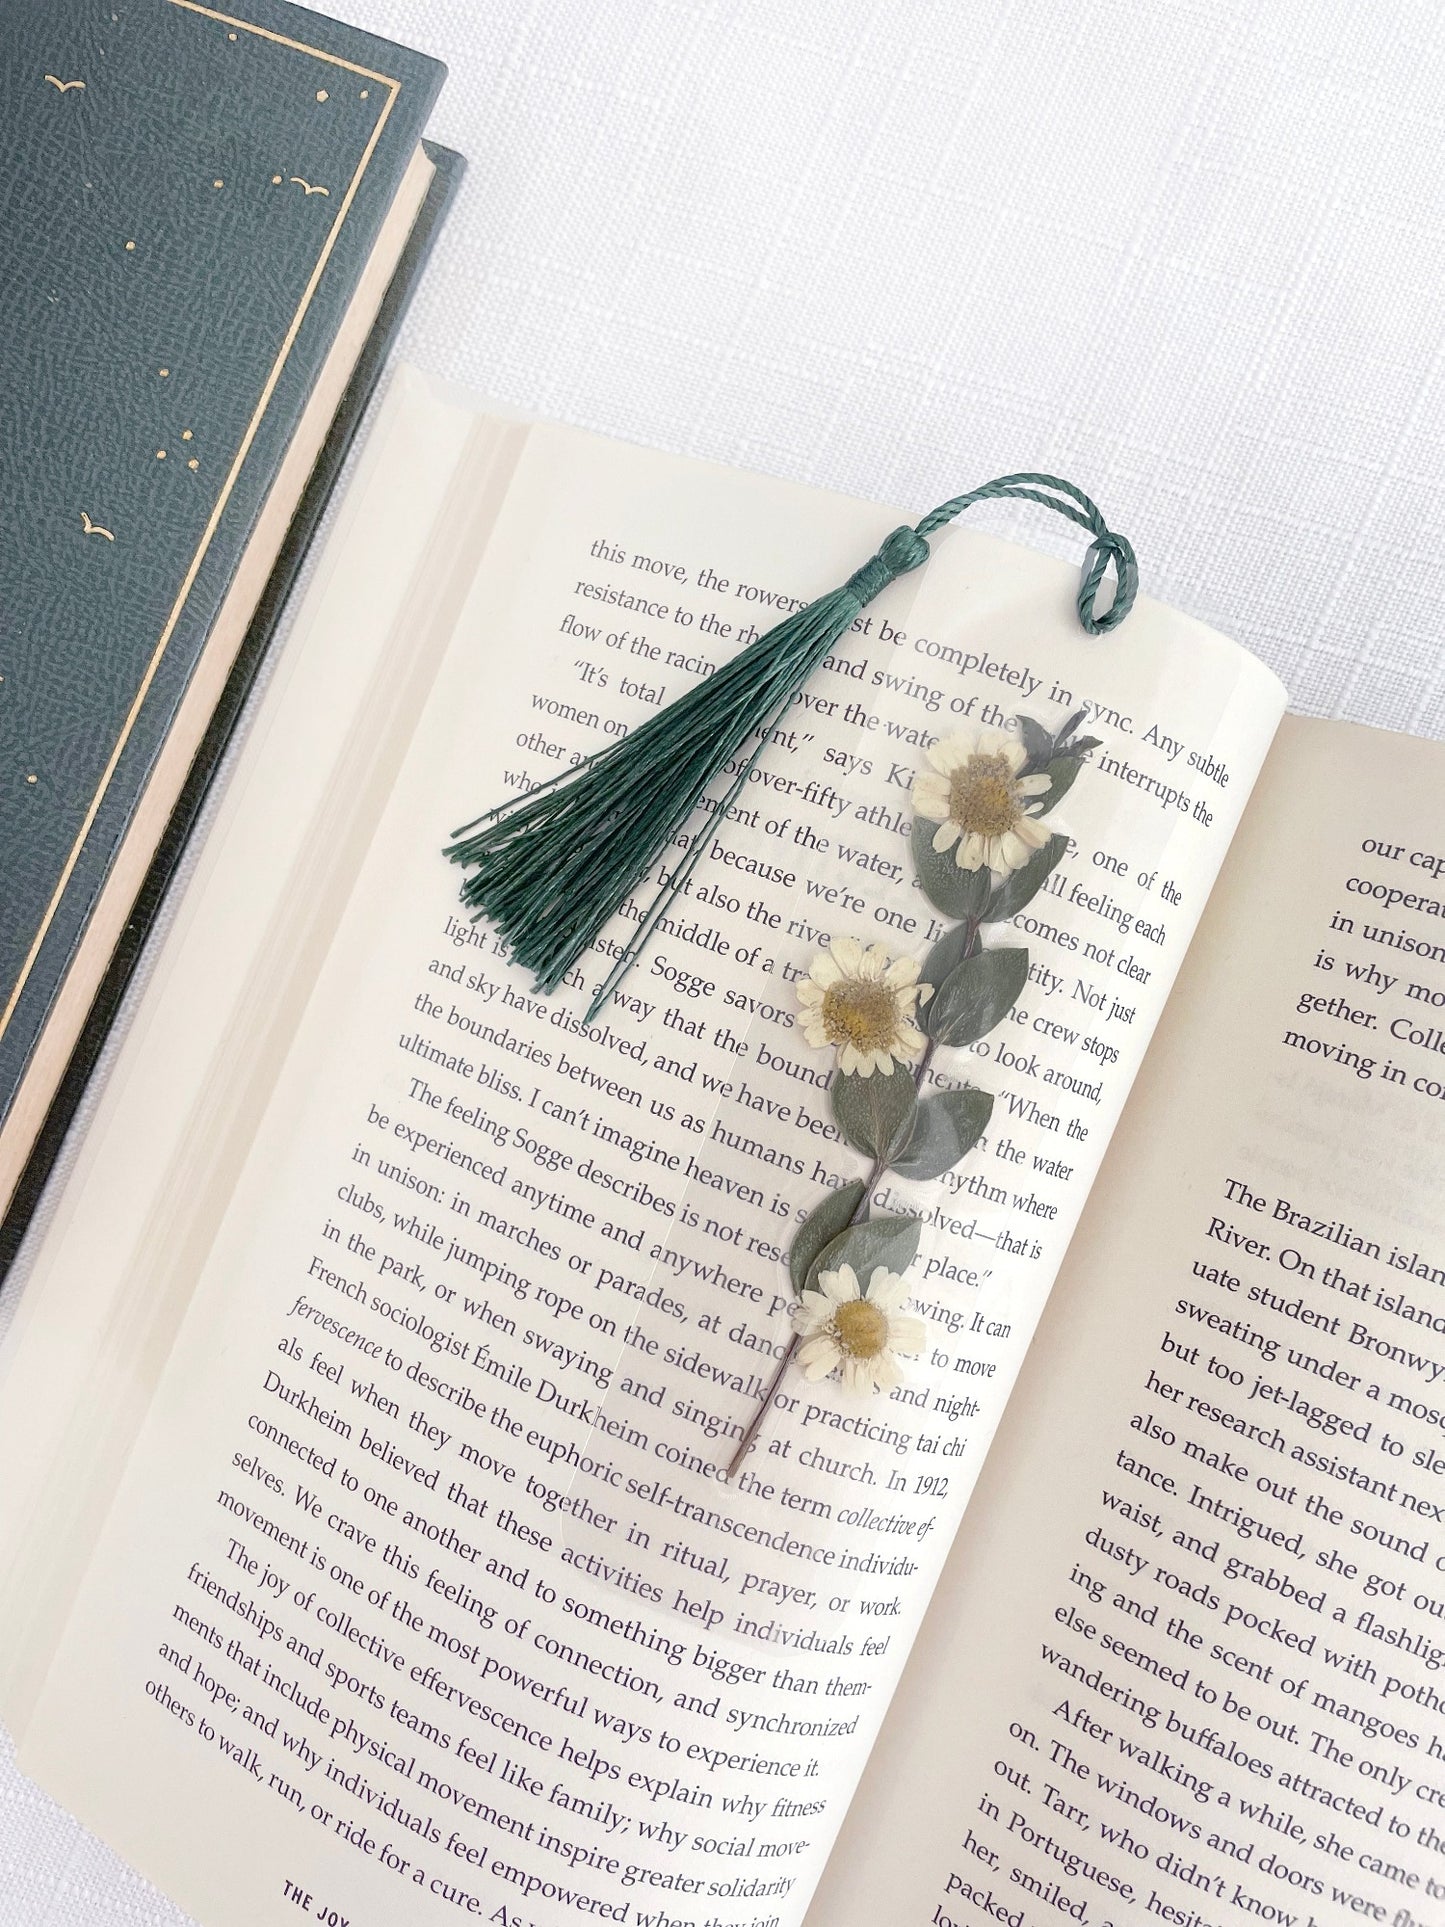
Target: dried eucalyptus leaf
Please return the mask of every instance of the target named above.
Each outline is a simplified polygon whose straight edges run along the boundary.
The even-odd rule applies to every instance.
[[[896,1160],[892,1168],[897,1177],[920,1181],[935,1179],[958,1164],[976,1145],[989,1123],[994,1103],[994,1095],[976,1088],[936,1093],[921,1102],[914,1131],[904,1152]]]
[[[1036,802],[1037,813],[1046,814],[1056,806],[1069,791],[1077,777],[1082,766],[1082,758],[1074,755],[1055,756],[1044,773],[1050,778],[1050,787]]]
[[[833,1081],[831,1093],[833,1115],[839,1129],[849,1144],[886,1164],[909,1137],[918,1101],[913,1076],[901,1066],[886,1076],[876,1073],[865,1078],[856,1074],[839,1074]]]
[[[833,1271],[846,1264],[852,1267],[862,1286],[866,1287],[874,1269],[880,1266],[895,1274],[903,1274],[917,1255],[923,1225],[919,1219],[897,1216],[876,1219],[849,1228],[831,1242],[814,1262],[805,1287],[811,1289],[820,1273]]]
[[[919,973],[919,987],[929,986],[936,992],[945,979],[970,952],[977,939],[976,927],[973,919],[968,919],[945,933],[931,949]],[[923,1014],[927,1008],[926,1003],[920,1003],[920,1019],[925,1032],[928,1027]]]
[[[1028,976],[1029,954],[1026,948],[984,949],[958,966],[939,989],[928,1008],[929,1033],[939,1044],[961,1048],[978,1041],[997,1025],[1018,1000]]]
[[[788,1263],[790,1276],[795,1292],[801,1292],[813,1263],[821,1253],[849,1224],[864,1194],[865,1186],[862,1180],[854,1180],[827,1194],[813,1210],[797,1231],[789,1249]]]
[[[1047,729],[1031,717],[1020,714],[1017,718],[1022,743],[1027,755],[1026,772],[1044,769],[1055,754],[1055,739]]]
[[[942,852],[933,850],[932,839],[940,825],[927,819],[914,818],[911,835],[912,861],[921,887],[931,903],[949,919],[977,918],[987,899],[991,878],[986,868],[971,872],[960,868],[955,859],[954,847]]]
[[[986,922],[1006,921],[1016,916],[1034,897],[1070,847],[1070,838],[1056,833],[1032,856],[1024,867],[1009,874],[992,893],[982,919]]]

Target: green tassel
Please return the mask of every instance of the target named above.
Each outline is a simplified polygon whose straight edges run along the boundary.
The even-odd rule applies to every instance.
[[[1045,475],[1008,476],[943,505],[914,528],[899,527],[850,581],[782,621],[664,710],[585,760],[457,830],[444,854],[470,872],[460,892],[474,919],[488,918],[544,994],[554,989],[697,809],[712,782],[752,741],[754,746],[683,859],[667,877],[587,1012],[589,1024],[604,1007],[715,838],[799,690],[882,588],[929,559],[927,536],[978,500],[1002,497],[1033,500],[1060,511],[1094,534],[1077,599],[1081,623],[1091,634],[1111,630],[1127,613],[1137,589],[1137,569],[1130,544],[1108,530],[1096,506],[1071,484]],[[1111,563],[1117,576],[1113,602],[1103,614],[1095,614],[1096,593]],[[1066,499],[1039,492],[1047,486]]]

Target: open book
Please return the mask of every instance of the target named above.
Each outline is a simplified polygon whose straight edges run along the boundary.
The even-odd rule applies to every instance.
[[[616,735],[869,554],[898,512],[494,414],[405,371],[396,380],[30,1275],[10,1339],[0,1416],[0,1679],[24,1769],[209,1927],[621,1921],[639,1927],[983,1927],[987,1923],[1445,1922],[1445,750],[1354,727],[1289,719],[1277,680],[1229,641],[1147,600],[1106,640],[1080,633],[1071,567],[962,529],[882,596],[808,686],[718,845],[597,1025],[579,1022],[629,917],[546,999],[463,914],[440,845],[454,825]],[[1073,847],[1011,928],[1031,971],[1012,1016],[972,1051],[939,1052],[929,1076],[994,1094],[986,1137],[946,1178],[894,1185],[893,1204],[926,1220],[910,1283],[929,1343],[896,1392],[864,1403],[793,1373],[733,1484],[722,1472],[789,1335],[791,1231],[861,1163],[830,1122],[826,1056],[797,1027],[797,980],[832,936],[922,957],[937,930],[907,862],[911,786],[929,743],[968,721],[1057,725],[1080,706],[1100,744],[1055,815]]]

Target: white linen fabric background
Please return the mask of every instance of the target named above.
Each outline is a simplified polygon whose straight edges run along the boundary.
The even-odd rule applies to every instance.
[[[615,434],[924,509],[997,474],[1032,467],[1077,480],[1138,548],[1144,589],[1234,635],[1283,675],[1299,708],[1437,736],[1445,732],[1445,17],[1436,0],[1363,8],[1354,0],[329,0],[350,21],[445,57],[452,69],[432,131],[470,157],[469,171],[400,343],[404,356],[502,401]],[[0,1927],[184,1927],[183,1917],[22,1779],[0,1738]],[[986,507],[969,521],[1077,558],[1078,535],[1044,511]]]

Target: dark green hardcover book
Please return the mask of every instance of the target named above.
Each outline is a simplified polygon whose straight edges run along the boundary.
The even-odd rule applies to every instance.
[[[128,915],[7,1209],[0,1211],[0,1288],[15,1258],[143,950],[146,937],[169,888],[328,501],[385,366],[388,355],[465,164],[461,155],[428,141],[422,144],[435,170],[421,208],[302,497],[165,830]]]
[[[0,772],[0,1213],[16,1201],[0,1243],[1,1270],[75,1101],[328,492],[454,174],[451,157],[424,153],[419,138],[445,71],[434,61],[279,0],[222,11],[183,0],[20,1],[0,38]]]

